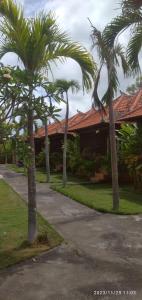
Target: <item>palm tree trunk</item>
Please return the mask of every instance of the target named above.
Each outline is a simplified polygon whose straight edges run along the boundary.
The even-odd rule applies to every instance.
[[[118,171],[117,154],[116,140],[115,133],[115,125],[114,114],[112,100],[110,100],[109,103],[109,130],[110,138],[111,156],[111,161],[112,177],[112,181],[113,199],[113,208],[114,210],[118,210],[119,208],[119,192],[118,175]]]
[[[67,100],[66,107],[66,115],[65,120],[64,135],[64,141],[63,156],[63,187],[65,187],[67,182],[67,141],[68,125],[69,109],[68,93],[66,93],[66,102]]]
[[[45,119],[45,148],[46,164],[46,181],[49,182],[50,182],[50,168],[49,153],[49,145],[48,130],[48,121],[46,117]]]
[[[37,235],[37,231],[36,212],[36,190],[35,171],[35,150],[34,141],[33,122],[33,112],[32,108],[29,107],[28,116],[28,134],[29,150],[29,154],[28,173],[28,240],[31,244],[32,243],[35,241]]]

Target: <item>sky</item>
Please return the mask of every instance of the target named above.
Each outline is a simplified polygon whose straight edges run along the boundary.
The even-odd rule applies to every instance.
[[[90,39],[91,28],[88,19],[89,18],[94,25],[100,30],[103,30],[106,24],[111,21],[111,19],[119,14],[120,10],[120,0],[98,0],[100,1],[92,0],[67,0],[17,0],[17,3],[23,4],[25,12],[25,16],[30,17],[34,17],[39,11],[43,10],[47,12],[52,11],[54,12],[57,18],[57,23],[59,24],[63,31],[65,30],[73,40],[78,42],[90,51],[93,55],[95,61],[98,62],[97,56],[95,52],[91,50],[91,37]],[[70,59],[67,63],[62,64],[58,64],[57,68],[54,65],[52,70],[55,78],[61,79],[61,78],[69,80],[72,79],[78,80],[81,86],[82,78],[80,69],[77,64]],[[77,112],[77,109],[83,112],[87,111],[91,106],[92,101],[91,96],[92,92],[83,94],[82,89],[76,94],[69,94],[70,104],[70,117]],[[125,91],[128,85],[132,83],[135,80],[133,78],[125,79],[121,70],[119,70],[119,76],[120,86],[118,89],[118,95],[120,90]],[[105,90],[106,86],[107,78],[105,70],[103,70],[99,90],[100,96]],[[9,64],[16,65],[18,61],[14,54],[8,54],[3,59],[4,63]],[[127,33],[121,36],[120,41],[122,44],[126,45]],[[63,110],[61,115],[64,116],[65,110],[65,105],[62,105]]]

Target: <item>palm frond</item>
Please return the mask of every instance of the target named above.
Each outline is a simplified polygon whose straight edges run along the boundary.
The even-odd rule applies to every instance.
[[[46,14],[43,12],[41,12],[37,17],[33,19],[32,28],[32,32],[36,34],[37,30],[37,28],[40,33],[40,36],[44,37],[45,41],[45,42],[48,47],[54,43],[64,43],[69,42],[70,39],[69,38],[66,32],[61,31],[58,25],[57,24],[55,16],[52,12],[50,12],[47,14]]]
[[[13,0],[4,0],[0,2],[0,14],[5,18],[6,18],[11,25],[14,29],[17,29],[17,27],[21,22],[21,27],[25,26],[26,25],[26,21],[23,14],[23,10],[20,5],[19,7],[17,4],[15,4]]]
[[[106,92],[102,98],[102,103],[104,103],[108,105],[109,104],[108,101],[113,99],[116,92],[117,92],[117,87],[118,89],[119,82],[117,74],[117,70],[113,62],[112,63],[111,62],[109,66],[108,64],[108,87]]]
[[[140,9],[142,5],[142,0],[123,0],[122,3],[122,10],[125,12],[123,13],[128,12],[126,11],[133,9],[131,10]]]
[[[79,64],[80,67],[82,72],[82,79],[83,87],[87,89],[88,91],[92,86],[92,80],[95,77],[96,65],[94,61],[92,56],[90,55],[86,49],[76,43],[70,42],[72,43],[64,43],[56,45],[56,47],[52,48],[52,52],[47,52],[47,56],[46,59],[51,61],[55,61],[59,60],[62,64],[67,58],[71,58],[72,59]]]
[[[44,63],[45,61],[45,55],[46,51],[51,51],[55,47],[57,43],[65,42],[69,41],[69,38],[68,38],[66,33],[60,31],[57,24],[53,14],[49,13],[50,14],[46,14],[42,12],[35,18],[30,20],[30,24],[31,28],[30,33],[30,38],[27,45],[27,57],[29,58],[28,63],[30,69],[35,69],[32,71],[38,71]]]
[[[108,48],[105,43],[104,40],[103,35],[91,22],[92,31],[91,35],[92,43],[92,49],[95,48],[97,49],[97,54],[98,52],[99,59],[102,63],[106,61],[106,57],[109,57]]]
[[[103,64],[100,66],[100,70],[99,68],[98,73],[96,79],[94,83],[94,87],[92,96],[93,100],[93,106],[99,108],[100,110],[104,110],[104,106],[98,95],[98,87],[100,80],[100,76]]]
[[[114,55],[116,59],[117,62],[119,57],[121,61],[121,65],[123,70],[124,75],[128,75],[130,71],[130,67],[128,61],[127,61],[125,53],[123,48],[121,44],[119,43],[117,43],[114,47]],[[119,66],[119,61],[118,64]]]
[[[19,56],[20,54],[20,58],[26,63],[25,47],[26,47],[27,41],[29,38],[29,30],[28,21],[24,18],[23,11],[21,7],[16,5],[12,0],[2,0],[0,4],[0,15],[3,17],[1,23],[1,28],[2,38],[3,44],[6,44],[8,49],[10,46],[10,51],[13,46],[15,51],[15,53]]]
[[[123,31],[127,29],[129,27],[133,25],[138,25],[141,21],[142,23],[142,15],[140,11],[133,11],[126,15],[123,15],[123,14],[113,19],[111,23],[106,26],[103,33],[103,36],[105,43],[111,47],[113,46],[115,39],[119,33],[120,34]]]
[[[83,86],[88,90],[90,89],[95,76],[96,66],[92,56],[88,52],[88,51],[78,44],[71,41],[68,37],[66,33],[61,31],[56,23],[56,19],[54,17],[51,13],[47,14],[43,13],[39,14],[36,18],[32,18],[27,20],[24,16],[22,8],[20,7],[11,0],[4,0],[0,2],[0,13],[3,17],[3,23],[1,27],[2,35],[2,46],[0,52],[1,57],[8,52],[12,52],[16,53],[23,63],[26,69],[30,71],[32,75],[33,74],[40,71],[44,68],[50,68],[50,62],[53,61],[55,62],[58,61],[64,62],[66,58],[70,58],[76,61],[79,65],[81,69],[82,73],[83,82]]]
[[[79,91],[80,87],[79,83],[75,80],[68,80],[62,79],[58,79],[55,81],[55,85],[61,93],[67,92],[65,93],[67,93],[70,88],[72,92],[72,93],[77,92]]]
[[[138,72],[140,72],[139,56],[139,53],[142,48],[142,25],[140,24],[135,30],[133,33],[133,35],[128,44],[127,53],[128,58],[128,62],[130,65],[133,71],[137,73]]]

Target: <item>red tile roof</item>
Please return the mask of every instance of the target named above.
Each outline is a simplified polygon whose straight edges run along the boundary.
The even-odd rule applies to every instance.
[[[120,118],[133,109],[133,110],[142,106],[142,90],[141,90],[132,96],[126,95],[128,94],[123,94],[113,101],[113,105],[115,116],[115,120],[118,121],[119,121]],[[70,127],[69,130],[74,131],[84,128],[93,126],[99,124],[104,121],[107,123],[109,122],[108,109],[106,109],[106,115],[102,112],[92,109],[92,110],[88,111],[91,113],[87,114],[86,112],[86,116],[78,123],[80,124],[74,124],[74,126]]]
[[[136,94],[131,96],[126,94],[123,94],[113,101],[113,106],[115,115],[115,119],[116,121],[123,120],[131,116],[131,115],[135,116],[135,114],[142,116],[142,88],[141,90],[136,93]],[[69,128],[69,132],[79,130],[81,129],[99,124],[104,121],[107,123],[109,122],[108,111],[108,109],[106,109],[106,115],[105,113],[101,111],[101,112],[93,108],[87,112],[85,113],[79,112],[75,115],[69,119],[69,123],[68,124]],[[64,131],[64,124],[65,120],[60,121],[62,122],[56,122],[48,126],[49,135],[52,135],[65,132]],[[40,128],[35,136],[40,138],[45,136],[45,132],[44,128]]]
[[[64,131],[64,126],[65,120],[64,120],[57,122],[53,123],[48,126],[48,136],[53,135],[61,133],[65,132]],[[70,127],[74,124],[76,124],[83,118],[85,114],[81,112],[78,112],[78,113],[69,119],[68,126]],[[43,126],[41,129],[40,127],[35,135],[36,138],[40,138],[45,136],[45,129]]]
[[[137,108],[134,110],[130,112],[123,116],[120,120],[124,120],[125,121],[130,120],[131,121],[136,120],[140,118],[142,119],[142,106],[138,108]]]
[[[87,112],[82,120],[76,124],[73,124],[73,125],[69,127],[69,131],[72,131],[87,127],[93,126],[97,124],[99,124],[104,120],[106,119],[106,115],[102,112],[98,111],[93,108],[88,112]]]

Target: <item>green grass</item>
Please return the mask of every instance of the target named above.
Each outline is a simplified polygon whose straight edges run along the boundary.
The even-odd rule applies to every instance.
[[[20,173],[26,175],[24,171],[24,168],[23,167],[19,167],[14,164],[8,164],[7,167],[11,170],[17,172],[15,173]]]
[[[58,245],[62,242],[62,239],[58,233],[51,227],[46,220],[42,218],[42,216],[38,214],[37,218],[38,224],[38,232],[40,237],[47,235],[49,241],[36,242],[33,246],[29,246],[26,242],[27,236],[27,207],[26,203],[22,200],[18,194],[14,192],[12,188],[6,183],[2,180],[0,180],[0,269],[4,268],[11,265],[38,254],[41,252],[46,251]]]
[[[112,190],[110,185],[98,184],[84,184],[82,180],[69,176],[68,185],[63,189],[62,182],[62,174],[51,174],[51,187],[55,190],[87,206],[102,212],[116,213],[121,214],[137,214],[142,213],[142,193],[136,193],[132,187],[120,187],[120,209],[116,212],[112,210]],[[37,181],[42,182],[46,182],[46,177],[45,172],[41,170],[41,171],[37,170],[36,175]],[[12,165],[10,168],[17,172],[22,171],[22,169]]]
[[[110,186],[105,184],[88,184],[84,185],[82,184],[74,185],[70,185],[68,184],[64,189],[62,185],[58,184],[59,185],[55,184],[51,187],[55,190],[91,208],[95,209],[99,211],[104,212],[123,214],[137,214],[142,213],[142,193],[136,193],[133,189],[132,187],[121,187],[120,190],[120,207],[119,211],[113,211],[112,206],[112,190]]]
[[[37,169],[36,172],[36,178],[37,182],[41,183],[45,183],[46,181],[46,175],[45,170],[39,169]],[[10,164],[8,165],[7,165],[9,169],[15,171],[16,173],[20,173],[26,175],[27,175],[26,172],[25,172],[23,167],[19,167],[14,164]],[[62,183],[62,174],[51,174],[51,184],[54,183]],[[68,181],[70,184],[74,184],[76,182],[78,183],[83,181],[85,180],[81,180],[74,177],[70,175],[69,174]]]
[[[20,173],[25,175],[26,176],[27,174],[25,169],[24,171],[24,167],[19,167],[14,164],[9,164],[8,167],[9,169],[15,171],[16,173]],[[41,170],[37,170],[36,175],[36,179],[38,182],[45,183],[46,181],[46,176],[45,172]]]

